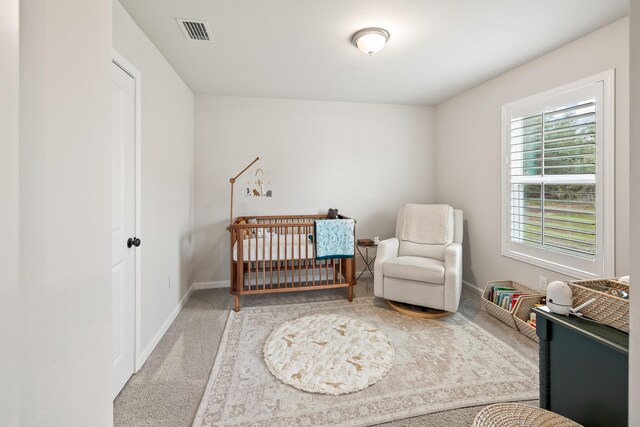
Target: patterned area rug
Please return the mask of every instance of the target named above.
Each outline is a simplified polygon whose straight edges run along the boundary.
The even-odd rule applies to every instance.
[[[376,326],[358,319],[332,314],[315,314],[284,323],[276,328],[267,339],[264,348],[264,360],[270,372],[282,382],[304,391],[334,395],[346,394],[359,391],[381,380],[389,371],[394,363],[395,351],[389,340]]]
[[[237,314],[231,311],[203,398],[194,421],[193,426],[330,426],[363,426],[447,410],[508,401],[532,400],[538,397],[538,370],[536,365],[505,344],[459,314],[436,320],[410,318],[386,307],[376,306],[374,297],[356,299],[351,303],[344,300],[293,305],[244,308]],[[335,396],[306,393],[284,384],[271,375],[263,360],[263,346],[271,331],[282,323],[313,314],[336,314],[361,320],[374,325],[389,338],[396,351],[394,367],[381,381],[357,393]]]

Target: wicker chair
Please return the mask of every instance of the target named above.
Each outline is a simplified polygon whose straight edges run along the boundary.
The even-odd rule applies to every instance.
[[[562,416],[546,410],[528,405],[517,403],[501,403],[488,406],[481,410],[476,416],[473,423],[473,427],[583,427],[573,421]]]

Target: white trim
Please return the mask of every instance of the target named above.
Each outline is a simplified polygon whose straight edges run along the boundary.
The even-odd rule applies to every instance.
[[[544,181],[544,183],[551,184],[593,184],[596,178],[594,174],[584,174],[580,175],[571,175],[545,176],[544,179],[539,176],[519,176],[511,178],[511,183],[518,184],[539,184]]]
[[[615,70],[611,69],[593,76],[507,104],[502,107],[502,157],[504,162],[502,166],[502,206],[501,213],[502,255],[511,258],[578,278],[608,277],[615,275]],[[596,222],[596,259],[592,261],[554,252],[552,256],[546,257],[552,252],[546,249],[521,245],[511,242],[511,183],[539,183],[540,178],[522,177],[512,178],[509,167],[511,160],[509,143],[511,136],[511,119],[515,111],[519,113],[542,109],[539,105],[557,101],[558,97],[569,96],[566,92],[581,91],[590,87],[595,87],[596,108],[597,140],[601,142],[596,145],[596,207],[598,215]],[[545,177],[543,182],[560,183],[573,183],[574,179],[570,177]],[[589,175],[574,182],[593,182],[595,176]]]
[[[602,186],[604,193],[603,199],[604,204],[602,224],[604,228],[602,245],[604,253],[609,254],[603,261],[603,277],[611,277],[615,275],[615,198],[616,191],[615,184],[615,153],[616,139],[615,130],[616,126],[615,117],[615,70],[611,69],[604,73],[602,73],[604,94],[603,105],[612,107],[609,110],[604,112],[604,125],[603,135],[606,140],[610,141],[610,144],[605,144],[604,149],[601,156],[603,168],[603,181]]]
[[[127,73],[134,79],[135,89],[135,179],[135,232],[136,238],[142,236],[141,215],[141,198],[142,164],[141,160],[142,148],[142,124],[141,77],[141,73],[121,55],[114,49],[112,49],[112,61]],[[141,353],[140,333],[141,323],[141,317],[142,251],[142,246],[135,249],[135,341],[134,362],[135,372],[139,371],[143,364]]]
[[[229,288],[230,286],[230,282],[229,280],[225,280],[223,281],[201,282],[193,282],[192,286],[194,290],[214,289],[225,288]]]
[[[476,285],[464,280],[462,280],[462,284],[466,286],[471,290],[481,296],[483,295],[484,291],[485,290],[481,288]]]
[[[140,366],[136,369],[138,370],[142,367],[157,345],[165,334],[185,305],[194,290],[193,284],[187,291],[181,300],[157,332],[151,341],[143,351],[142,351],[140,359]]]
[[[522,104],[534,103],[538,103],[546,98],[555,96],[559,93],[576,89],[582,86],[590,85],[597,81],[607,81],[607,79],[614,79],[615,75],[615,69],[611,69],[606,71],[554,88],[541,93],[538,93],[512,102],[504,105],[502,108],[504,113],[505,109],[511,109]],[[610,89],[614,88],[612,81],[611,85],[606,88]]]
[[[559,263],[555,263],[542,258],[527,254],[520,253],[514,250],[509,251],[504,249],[501,254],[506,257],[544,268],[548,270],[560,273],[574,278],[583,279],[603,277],[597,274],[588,272],[570,267]],[[560,256],[564,254],[556,254]]]

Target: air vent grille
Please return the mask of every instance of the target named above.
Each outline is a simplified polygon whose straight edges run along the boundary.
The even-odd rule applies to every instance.
[[[177,19],[178,22],[185,36],[188,40],[197,41],[211,41],[212,33],[208,23],[206,21],[202,21],[186,19]]]

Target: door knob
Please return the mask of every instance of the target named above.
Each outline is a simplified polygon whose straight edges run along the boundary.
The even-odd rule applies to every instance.
[[[133,246],[138,247],[140,246],[141,242],[142,241],[138,238],[134,237],[133,238],[129,238],[127,241],[127,247],[130,248]]]

